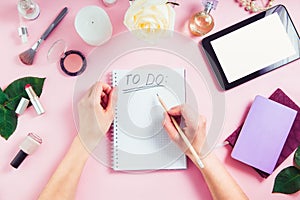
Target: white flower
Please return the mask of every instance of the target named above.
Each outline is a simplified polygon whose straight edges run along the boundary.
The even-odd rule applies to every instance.
[[[154,36],[169,35],[174,31],[175,19],[175,12],[173,8],[170,4],[167,4],[167,0],[135,0],[129,8],[126,13],[124,19],[124,23],[127,28],[131,31],[133,31],[137,34],[145,39],[150,39]]]

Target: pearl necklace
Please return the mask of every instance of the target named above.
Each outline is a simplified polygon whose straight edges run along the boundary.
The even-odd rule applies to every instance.
[[[268,1],[265,6],[259,6],[256,4],[256,0],[236,0],[242,8],[243,6],[245,10],[252,13],[264,11],[271,7],[272,7],[273,3],[276,0],[268,0]]]

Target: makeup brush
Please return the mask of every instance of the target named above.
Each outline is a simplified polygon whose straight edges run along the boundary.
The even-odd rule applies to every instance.
[[[68,11],[68,8],[66,7],[61,10],[61,11],[55,19],[49,26],[46,30],[42,35],[38,41],[29,49],[20,54],[19,57],[22,63],[26,64],[27,65],[32,65],[37,50],[43,41],[47,39],[47,38],[50,34],[57,26],[62,20],[64,18]]]

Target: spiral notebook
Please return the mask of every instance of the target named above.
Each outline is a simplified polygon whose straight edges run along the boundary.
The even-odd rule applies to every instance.
[[[140,69],[132,70],[114,70],[112,73],[112,86],[118,86],[118,100],[115,113],[115,117],[113,126],[112,165],[114,170],[148,170],[171,169],[186,169],[186,157],[182,152],[169,138],[162,125],[164,111],[157,99],[157,92],[164,100],[169,108],[185,102],[185,69],[180,69],[172,70],[156,66],[148,66]]]

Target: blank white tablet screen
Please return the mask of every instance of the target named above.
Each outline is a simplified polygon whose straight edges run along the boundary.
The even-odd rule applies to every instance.
[[[270,15],[221,37],[212,41],[211,44],[214,50],[222,68],[229,83],[230,83],[250,74],[284,59],[297,53],[296,52],[277,13],[274,13]]]

